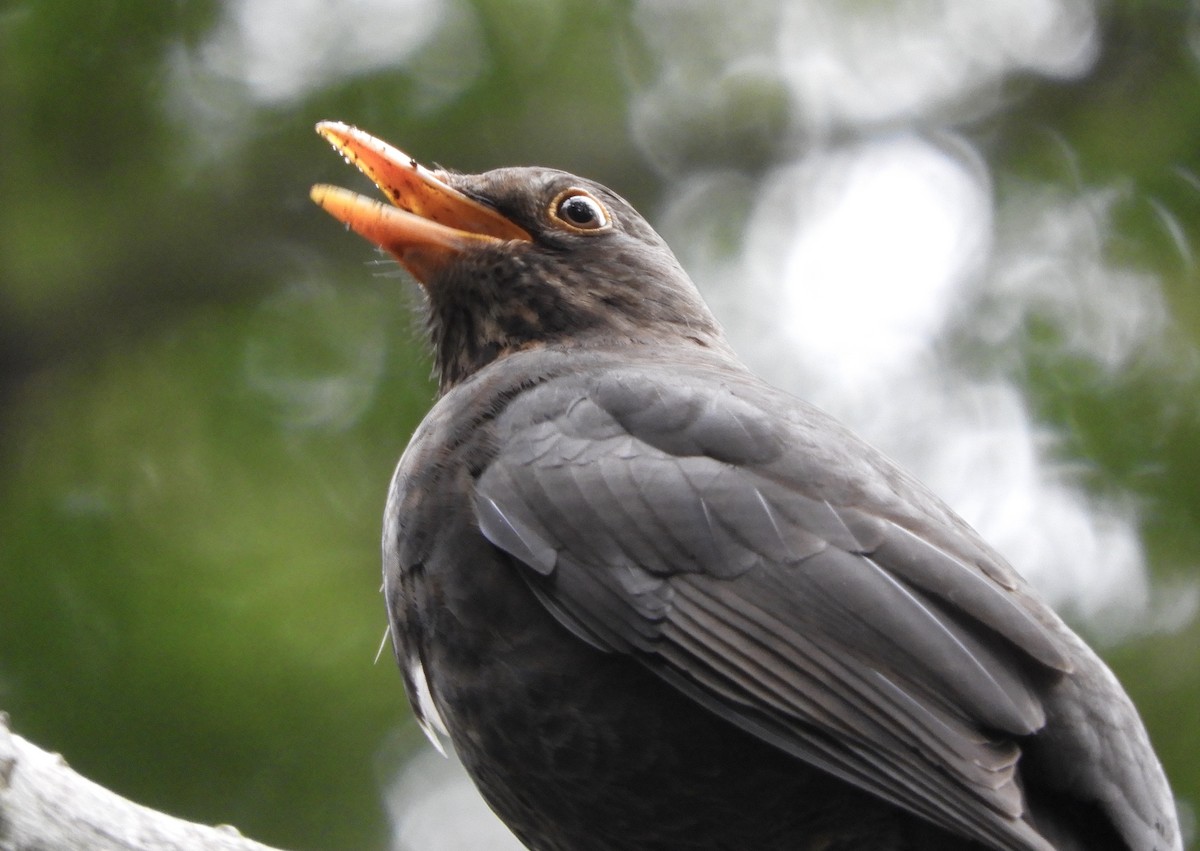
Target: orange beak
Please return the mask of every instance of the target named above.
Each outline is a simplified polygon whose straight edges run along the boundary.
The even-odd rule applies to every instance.
[[[315,203],[364,238],[393,254],[423,285],[452,258],[487,244],[515,240],[532,241],[529,234],[504,216],[450,186],[435,173],[418,164],[416,160],[383,141],[353,127],[337,122],[320,122],[315,130],[348,160],[373,181],[395,207],[344,189],[324,184],[313,186],[310,195]]]

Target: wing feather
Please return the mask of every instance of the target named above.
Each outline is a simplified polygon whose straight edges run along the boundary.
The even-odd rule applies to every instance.
[[[825,421],[803,408],[783,417],[766,413],[781,397],[757,398],[762,388],[737,391],[706,376],[684,376],[669,385],[633,370],[574,382],[574,394],[548,382],[513,402],[496,421],[497,455],[477,479],[476,520],[487,539],[528,568],[529,585],[560,622],[597,648],[631,654],[696,701],[791,754],[952,830],[1010,849],[1048,851],[1050,846],[1022,819],[1024,803],[1016,779],[1017,737],[1034,732],[1046,722],[1034,679],[1070,669],[1066,653],[1019,592],[1016,576],[964,526],[924,492],[905,492],[911,485],[865,447],[850,456],[842,431],[831,446]]]

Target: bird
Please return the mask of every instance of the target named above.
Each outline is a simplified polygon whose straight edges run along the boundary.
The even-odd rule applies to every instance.
[[[508,167],[471,175],[423,165],[382,140],[345,123],[321,122],[316,130],[380,189],[385,201],[326,184],[312,187],[311,198],[325,211],[400,262],[423,291],[438,396],[401,456],[388,492],[382,535],[384,592],[392,643],[415,717],[436,742],[447,739],[488,804],[529,849],[549,851],[1181,851],[1182,841],[1171,790],[1136,708],[1109,669],[998,552],[926,487],[832,417],[759,379],[744,365],[669,246],[627,201],[596,182],[546,167]]]

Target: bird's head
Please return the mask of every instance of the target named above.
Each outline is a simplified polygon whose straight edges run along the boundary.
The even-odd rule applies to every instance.
[[[363,237],[393,254],[422,285],[429,304],[429,324],[443,392],[498,357],[524,349],[562,344],[597,346],[674,342],[704,347],[725,347],[720,328],[664,241],[626,201],[601,185],[560,171],[542,168],[503,168],[473,176],[426,168],[386,143],[344,123],[322,122],[316,130],[378,186],[391,205],[331,185],[313,187],[312,200]]]

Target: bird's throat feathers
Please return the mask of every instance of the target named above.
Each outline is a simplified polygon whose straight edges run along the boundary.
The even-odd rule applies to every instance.
[[[435,368],[442,394],[494,360],[516,352],[568,343],[575,348],[627,346],[676,340],[684,345],[727,349],[721,329],[682,270],[675,266],[666,282],[645,267],[635,278],[627,266],[594,266],[579,262],[579,256],[505,253],[471,258],[426,284],[428,334],[434,348]]]

